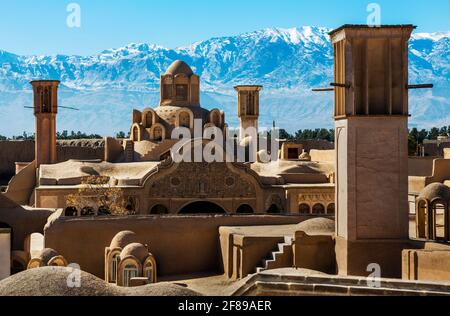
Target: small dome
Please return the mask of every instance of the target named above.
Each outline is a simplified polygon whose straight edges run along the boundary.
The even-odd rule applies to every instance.
[[[447,186],[441,183],[432,183],[423,189],[419,196],[419,199],[425,199],[429,201],[439,198],[445,201],[450,201],[450,187]]]
[[[134,256],[138,261],[142,263],[146,260],[149,255],[149,251],[148,250],[145,246],[139,243],[133,243],[128,245],[122,250],[122,251],[120,255],[121,260],[129,256]]]
[[[112,240],[110,246],[111,249],[117,248],[121,248],[121,249],[125,248],[128,244],[136,243],[138,240],[137,234],[131,231],[122,231],[115,235],[115,236]]]
[[[194,74],[192,70],[188,64],[181,60],[177,60],[171,64],[167,70],[165,74],[166,75],[172,75],[174,76],[179,74],[183,74],[189,77],[193,75]]]
[[[40,259],[43,265],[47,266],[49,261],[53,258],[60,255],[59,254],[59,253],[53,249],[48,248],[44,248],[35,258],[32,259]]]

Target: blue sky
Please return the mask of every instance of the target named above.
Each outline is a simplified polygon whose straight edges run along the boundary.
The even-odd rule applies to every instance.
[[[367,15],[366,8],[369,3],[378,3],[381,7],[382,24],[412,23],[419,26],[418,32],[450,31],[450,0],[214,0],[69,0],[0,0],[0,49],[20,54],[93,54],[108,48],[120,47],[132,42],[143,42],[157,44],[172,48],[212,37],[237,34],[269,27],[290,27],[306,25],[336,27],[346,23],[366,23]],[[66,6],[74,1],[81,6],[81,28],[68,28],[66,22],[67,17]]]

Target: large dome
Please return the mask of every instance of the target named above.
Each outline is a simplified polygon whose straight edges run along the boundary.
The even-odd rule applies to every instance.
[[[44,267],[29,270],[19,273],[0,281],[0,296],[67,296],[71,297],[78,296],[199,296],[200,294],[187,288],[167,283],[150,284],[145,286],[129,288],[112,285],[88,273],[81,271],[81,287],[67,287],[67,281],[71,276],[71,270],[61,267]]]
[[[171,64],[167,70],[165,74],[166,75],[172,75],[174,76],[179,74],[183,74],[189,77],[193,75],[194,74],[192,70],[189,65],[187,65],[184,61],[180,60],[177,60]]]

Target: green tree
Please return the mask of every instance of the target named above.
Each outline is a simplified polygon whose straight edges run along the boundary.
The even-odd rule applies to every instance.
[[[432,140],[436,140],[438,138],[440,131],[438,128],[434,127],[429,131],[428,135],[428,139]]]
[[[127,138],[126,137],[125,133],[122,131],[120,131],[120,132],[116,134],[116,138],[123,139]]]
[[[279,131],[279,135],[280,139],[292,140],[293,138],[294,137],[290,134],[284,129],[280,129]]]
[[[418,142],[416,138],[410,133],[410,134],[408,137],[408,150],[409,156],[416,156],[417,154]]]

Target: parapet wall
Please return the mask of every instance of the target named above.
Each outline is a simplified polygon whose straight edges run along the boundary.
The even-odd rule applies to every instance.
[[[402,277],[404,280],[419,281],[426,281],[445,282],[450,283],[450,245],[446,244],[424,243],[426,244],[422,245],[423,249],[404,249],[402,255]]]
[[[408,162],[408,175],[411,176],[420,176],[424,177],[431,176],[433,172],[434,161],[437,157],[409,157]]]
[[[334,164],[336,159],[336,151],[334,150],[323,150],[311,149],[310,152],[311,160],[315,162],[329,162]]]
[[[254,226],[297,224],[309,218],[304,216],[221,216],[147,216],[80,218],[60,217],[48,223],[45,230],[45,246],[56,250],[70,262],[79,264],[82,270],[103,278],[104,274],[104,261],[105,247],[109,246],[114,236],[121,231],[126,230],[134,231],[139,237],[141,243],[148,245],[151,253],[155,256],[158,266],[158,272],[160,276],[166,276],[188,274],[203,272],[223,272],[219,234],[219,226]]]
[[[15,173],[15,162],[30,162],[34,160],[34,153],[35,149],[34,141],[30,140],[31,141],[0,141],[0,179],[9,180]],[[61,162],[71,159],[84,159],[88,160],[95,159],[104,159],[104,140],[68,140],[66,141],[57,141],[57,147],[58,161]]]

